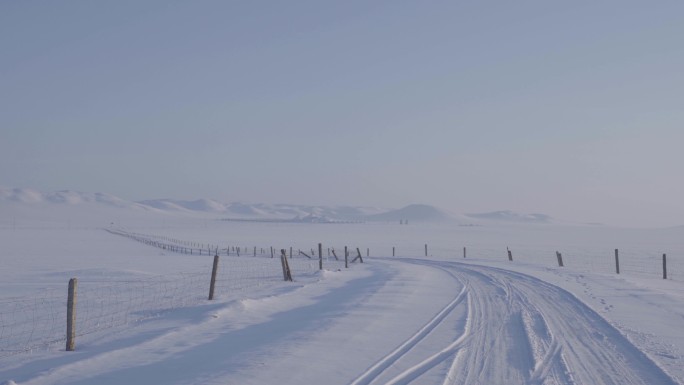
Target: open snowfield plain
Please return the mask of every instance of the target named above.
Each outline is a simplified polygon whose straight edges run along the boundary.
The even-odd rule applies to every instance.
[[[396,223],[325,224],[225,222],[210,218],[151,215],[121,215],[117,210],[88,215],[72,211],[58,214],[3,215],[0,235],[0,384],[309,384],[684,384],[684,228],[654,229],[618,229],[596,226],[490,224],[478,226],[410,222],[407,226]],[[65,352],[67,285],[70,278],[78,278],[75,351]],[[284,282],[279,249],[294,250],[290,263],[295,282]],[[217,248],[220,256],[215,300],[207,301],[213,258]],[[319,242],[323,244],[323,270],[319,270],[317,255],[310,259],[296,252],[315,253]],[[662,255],[667,253],[668,279],[663,279]],[[615,272],[614,249],[619,249],[620,275]],[[343,262],[345,245],[350,249],[349,268]],[[364,263],[352,262],[359,247]],[[562,253],[564,267],[559,267],[556,252]],[[334,249],[339,260],[327,252]]]

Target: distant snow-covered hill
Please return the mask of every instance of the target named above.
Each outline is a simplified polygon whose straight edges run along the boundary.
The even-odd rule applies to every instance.
[[[465,214],[468,217],[481,220],[505,222],[532,223],[549,223],[553,220],[550,216],[543,214],[522,214],[507,210],[499,211],[481,213]]]
[[[124,219],[130,219],[156,221],[161,217],[167,216],[167,212],[133,202],[124,200],[113,195],[101,193],[89,193],[67,190],[46,193],[31,189],[23,188],[0,188],[0,226],[25,226],[38,227],[45,226],[49,227],[60,226],[103,226],[119,222]]]
[[[21,205],[38,205],[45,204],[73,206],[78,205],[100,205],[121,208],[144,210],[149,210],[148,206],[143,205],[133,202],[127,201],[110,194],[100,193],[88,193],[69,190],[65,190],[45,193],[33,189],[23,188],[16,188],[10,189],[4,188],[0,188],[0,203],[13,203]]]
[[[444,211],[429,205],[419,204],[413,204],[400,209],[388,211],[383,213],[365,216],[364,219],[368,221],[399,221],[403,220],[412,221],[445,221],[455,219],[454,216]]]
[[[274,204],[257,203],[251,204],[237,202],[225,203],[209,199],[183,200],[167,199],[152,199],[135,202],[126,200],[107,193],[89,193],[67,190],[47,193],[25,188],[0,188],[0,214],[6,218],[11,216],[23,218],[52,218],[59,221],[65,218],[91,218],[95,221],[103,221],[107,218],[121,218],[133,215],[138,217],[145,216],[149,218],[167,218],[188,217],[210,219],[310,222],[393,222],[406,221],[410,223],[419,222],[450,222],[466,225],[502,222],[511,223],[550,223],[552,218],[543,214],[521,214],[510,211],[500,211],[463,215],[455,214],[426,204],[414,204],[398,209],[391,210],[374,207]]]
[[[226,205],[216,201],[208,199],[200,199],[189,201],[183,200],[161,199],[157,199],[153,200],[145,200],[136,203],[143,205],[166,211],[188,211],[214,213],[223,213],[226,209]]]
[[[366,216],[385,212],[386,210],[374,207],[332,206],[320,206],[285,204],[270,204],[260,203],[250,204],[237,202],[223,203],[207,199],[200,199],[192,201],[187,201],[167,199],[143,200],[137,203],[165,211],[188,212],[198,212],[223,215],[224,219],[259,220],[271,219],[278,220],[313,217],[322,218],[329,218],[335,220],[362,220]]]

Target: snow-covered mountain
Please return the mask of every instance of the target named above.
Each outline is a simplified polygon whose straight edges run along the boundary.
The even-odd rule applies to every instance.
[[[168,217],[167,212],[148,206],[125,200],[109,194],[99,193],[89,193],[67,190],[47,193],[25,188],[0,188],[0,226],[26,226],[30,223],[31,227],[50,226],[103,226],[113,223],[118,223],[123,219],[137,219],[151,221],[157,221],[161,218]]]
[[[200,199],[192,201],[187,201],[168,199],[152,199],[138,202],[139,204],[166,211],[180,212],[205,213],[221,215],[224,219],[257,220],[266,220],[270,219],[277,220],[312,218],[328,218],[332,220],[351,221],[359,221],[370,215],[382,213],[387,210],[375,207],[333,206],[320,206],[285,204],[270,204],[260,203],[250,204],[238,202],[224,203],[208,199]]]
[[[161,199],[156,199],[154,200],[147,200],[136,202],[142,205],[147,206],[166,211],[187,211],[196,212],[219,213],[226,211],[226,205],[216,201],[208,199],[200,199],[189,201],[183,200]]]
[[[517,223],[550,223],[552,218],[543,214],[522,214],[506,211],[462,215],[456,214],[426,204],[414,204],[398,209],[386,209],[375,207],[306,205],[257,203],[253,204],[236,202],[225,203],[210,199],[183,200],[167,199],[152,199],[135,202],[104,193],[90,193],[68,190],[47,193],[25,188],[0,188],[0,210],[5,217],[11,216],[37,218],[43,217],[60,218],[92,217],[98,219],[130,215],[145,216],[186,217],[238,220],[313,222],[393,222],[406,221],[410,223],[419,222],[452,222],[465,225],[496,222]],[[74,210],[77,206],[82,210]]]
[[[149,211],[151,207],[134,202],[127,201],[110,194],[100,193],[88,193],[69,190],[64,190],[46,193],[27,188],[16,188],[10,189],[4,188],[0,188],[0,203],[5,205],[12,204],[25,206],[30,205],[36,206],[41,205],[63,206],[92,205],[106,206],[118,208],[141,210]]]
[[[498,211],[483,213],[476,213],[466,214],[467,217],[480,220],[504,222],[531,223],[549,223],[553,220],[550,216],[543,214],[528,214],[518,213],[507,210],[501,210],[503,211]]]
[[[430,205],[420,204],[413,204],[399,209],[377,214],[365,216],[366,221],[408,221],[431,222],[452,220],[456,219],[454,215]]]

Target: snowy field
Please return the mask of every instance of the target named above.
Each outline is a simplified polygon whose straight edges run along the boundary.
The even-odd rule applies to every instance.
[[[0,225],[0,335],[0,383],[39,384],[537,384],[684,384],[684,247],[681,243],[684,228],[656,229],[619,229],[595,226],[493,224],[478,226],[418,223],[303,224],[299,223],[241,223],[175,216],[125,215],[115,218],[75,214],[69,221],[54,215],[44,221],[38,212],[28,218],[4,219]],[[71,277],[79,278],[76,351],[64,351],[67,283]],[[205,251],[199,256],[197,250],[209,248],[221,252],[216,300],[206,300],[213,258]],[[295,251],[290,259],[295,282],[284,282],[279,259],[270,256],[270,247]],[[322,242],[324,271],[318,271],[318,259],[298,255],[297,249],[310,254]],[[153,245],[110,233],[106,229],[128,232],[161,243]],[[344,267],[344,246],[349,246],[351,261],[358,247],[365,259]],[[667,254],[668,280],[662,279],[662,255]],[[621,273],[615,273],[614,249],[619,249]],[[565,267],[558,267],[555,251],[561,251]],[[192,255],[178,250],[195,247]],[[333,247],[340,260],[327,253]]]

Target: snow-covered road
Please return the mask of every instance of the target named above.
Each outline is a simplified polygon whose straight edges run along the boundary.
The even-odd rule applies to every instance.
[[[633,344],[618,330],[570,292],[532,276],[496,267],[420,259],[388,259],[376,259],[346,271],[322,273],[318,282],[281,289],[250,299],[236,299],[169,312],[168,316],[132,329],[115,338],[83,345],[76,353],[63,353],[0,371],[1,376],[21,384],[194,384],[409,384],[590,384],[678,384],[649,355]]]
[[[455,358],[444,354],[440,357],[453,360],[444,384],[672,384],[676,383],[650,359],[596,313],[565,290],[526,275],[496,268],[437,262],[413,261],[415,263],[437,267],[447,270],[463,283],[468,303],[467,322],[462,334],[455,336],[453,343],[440,352],[456,352]],[[389,383],[407,383],[436,360],[432,356],[401,374]]]

